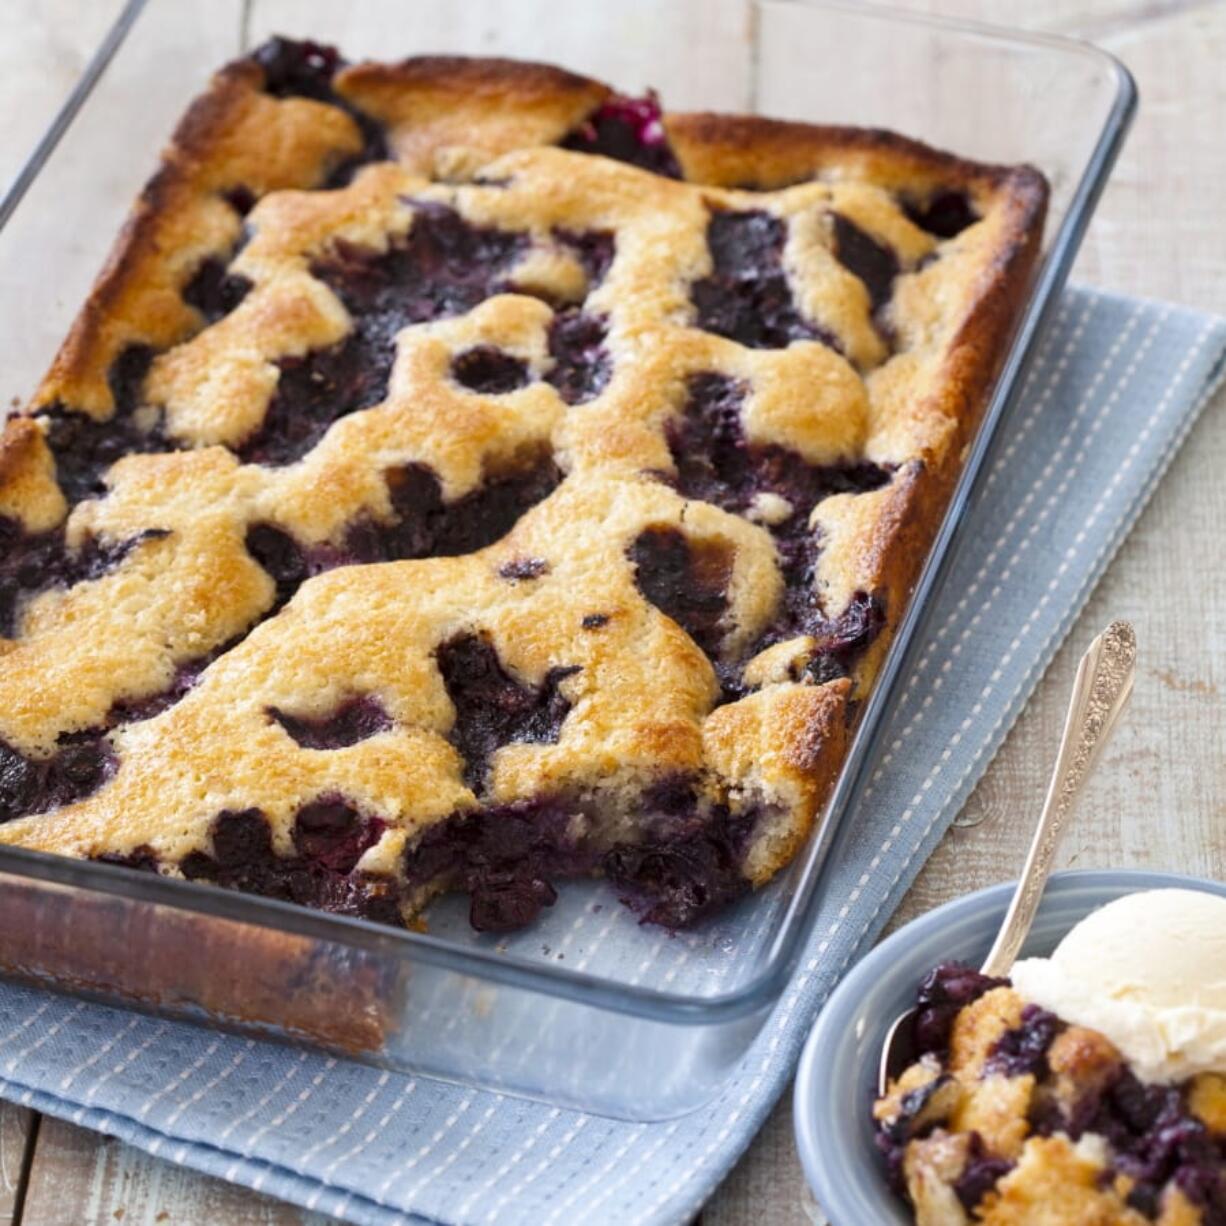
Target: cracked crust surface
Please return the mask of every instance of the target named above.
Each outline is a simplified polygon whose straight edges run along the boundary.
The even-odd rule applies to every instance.
[[[440,57],[341,67],[308,97],[276,83],[256,58],[226,67],[184,118],[27,414],[10,420],[0,441],[0,514],[26,537],[61,531],[67,551],[125,543],[120,560],[77,581],[19,588],[10,636],[0,641],[0,743],[27,762],[48,762],[76,737],[100,735],[115,768],[90,794],[0,824],[0,841],[84,857],[150,855],[164,874],[214,850],[217,814],[259,809],[277,856],[294,855],[296,815],[318,798],[340,796],[379,827],[353,873],[392,883],[404,918],[423,895],[400,882],[405,858],[429,828],[464,814],[558,800],[573,807],[595,852],[645,837],[634,818],[652,788],[683,778],[699,815],[730,814],[750,827],[732,846],[735,876],[758,886],[790,860],[815,822],[974,433],[1036,258],[1047,189],[1036,171],[972,164],[896,136],[743,117],[664,114],[657,125],[684,177],[676,179],[573,146],[624,103],[607,86],[548,66]],[[438,220],[502,243],[473,257],[506,265],[479,299],[389,328],[387,386],[332,420],[288,464],[251,461],[292,373],[345,346],[366,326],[355,297],[380,261],[407,260]],[[676,426],[710,376],[736,389],[740,449],[825,473],[873,472],[873,481],[826,487],[786,538],[779,525],[802,513],[768,488],[747,507],[687,494]],[[553,487],[483,547],[355,565],[354,529],[378,533],[398,523],[397,484],[409,470],[432,473],[445,513],[536,465],[553,470]],[[440,645],[465,636],[487,643],[518,686],[543,692],[554,669],[565,714],[552,739],[516,733],[495,748],[480,789],[466,777],[457,706],[437,663]],[[773,253],[754,248],[776,299],[784,283],[801,332],[782,344],[750,344],[699,326],[694,286],[720,277],[712,220],[727,215],[782,239]],[[634,549],[659,532],[720,557],[719,619],[707,635],[648,593]],[[355,743],[321,750],[298,744],[268,712],[322,720],[354,698],[376,700],[389,725]],[[128,430],[89,498],[68,497],[56,430]],[[558,321],[599,320],[587,358],[606,371],[576,403],[561,389]],[[315,572],[291,595],[253,552],[252,531],[271,529],[292,540]],[[457,382],[456,356],[493,349],[519,382],[508,390],[476,391]],[[895,262],[884,302],[841,251],[841,223]],[[188,299],[210,260],[241,293],[215,319]],[[970,220],[948,237],[922,224],[942,192],[963,201]],[[149,719],[122,715],[179,684],[185,696]],[[837,629],[867,608],[869,629],[845,649]],[[784,634],[789,598],[805,615]],[[137,353],[136,378],[116,373]],[[611,246],[604,268],[593,235]]]

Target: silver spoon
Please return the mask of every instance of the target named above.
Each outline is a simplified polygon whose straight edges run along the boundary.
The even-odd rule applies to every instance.
[[[1042,810],[1019,881],[995,941],[981,969],[983,974],[1001,978],[1009,973],[1031,927],[1068,818],[1121,715],[1133,688],[1136,647],[1133,627],[1125,621],[1114,621],[1090,644],[1078,667],[1059,749]],[[900,1015],[890,1027],[883,1046],[878,1079],[878,1093],[887,1093],[889,1081],[914,1062],[913,1022],[918,1010],[914,1008]]]

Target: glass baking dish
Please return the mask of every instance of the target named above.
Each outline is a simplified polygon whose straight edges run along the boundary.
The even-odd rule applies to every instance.
[[[1076,43],[841,4],[775,0],[527,0],[515,6],[495,0],[212,0],[131,0],[0,207],[0,363],[6,400],[28,396],[58,345],[176,119],[213,69],[275,32],[337,43],[349,57],[393,58],[427,52],[515,55],[548,60],[608,80],[629,93],[655,85],[671,109],[710,109],[894,129],[972,158],[1036,164],[1053,186],[1044,258],[957,490],[813,843],[777,881],[696,931],[673,936],[639,925],[599,882],[573,883],[530,930],[499,940],[473,933],[458,899],[431,908],[429,933],[404,932],[211,887],[0,847],[0,972],[56,988],[173,1017],[322,1046],[368,1062],[625,1118],[658,1119],[685,1113],[712,1097],[754,1039],[790,975],[823,894],[824,870],[853,831],[858,796],[911,652],[964,520],[994,434],[1013,401],[1135,107],[1135,88],[1126,70],[1104,52]]]

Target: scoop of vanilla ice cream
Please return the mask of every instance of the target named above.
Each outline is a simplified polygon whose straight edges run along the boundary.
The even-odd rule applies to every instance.
[[[1097,1030],[1113,1042],[1141,1080],[1154,1083],[1175,1083],[1202,1072],[1226,1073],[1226,898],[1196,890],[1164,889],[1127,894],[1090,914],[1066,935],[1050,958],[1021,959],[1010,974],[1017,993],[1069,1022]]]

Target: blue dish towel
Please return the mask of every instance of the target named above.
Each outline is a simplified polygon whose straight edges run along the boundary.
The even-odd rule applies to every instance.
[[[789,1079],[801,1045],[821,1003],[847,967],[870,944],[981,774],[1221,376],[1226,362],[1226,319],[1080,289],[1067,292],[1012,419],[1006,425],[968,534],[905,692],[857,824],[858,840],[840,870],[799,970],[747,1059],[714,1103],[684,1118],[660,1124],[623,1123],[372,1069],[0,984],[0,1095],[119,1137],[152,1153],[354,1222],[529,1223],[681,1223],[695,1213],[749,1142]]]

